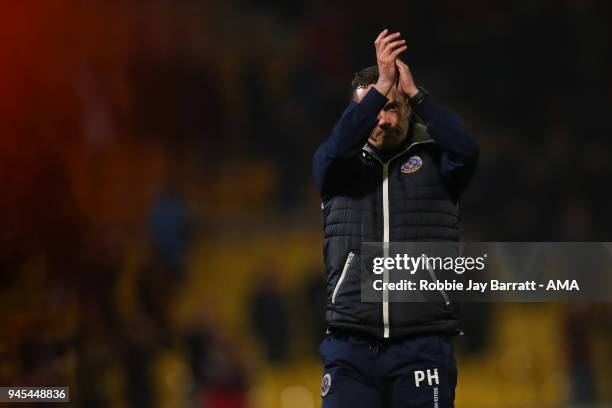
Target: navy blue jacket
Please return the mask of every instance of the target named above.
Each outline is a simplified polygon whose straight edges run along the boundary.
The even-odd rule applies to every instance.
[[[366,242],[458,241],[457,203],[471,176],[478,156],[478,146],[456,115],[436,105],[427,97],[412,110],[424,124],[417,123],[412,114],[405,144],[392,153],[382,154],[367,143],[367,139],[378,122],[377,116],[388,100],[373,87],[360,103],[352,101],[343,113],[328,139],[316,151],[313,161],[313,171],[316,184],[321,194],[324,223],[324,255],[327,272],[327,322],[332,329],[355,332],[378,338],[392,338],[429,333],[456,333],[460,325],[456,306],[446,301],[407,304],[390,302],[369,303],[361,301],[361,243]]]

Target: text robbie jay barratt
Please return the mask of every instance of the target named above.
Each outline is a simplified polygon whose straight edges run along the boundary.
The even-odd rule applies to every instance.
[[[478,291],[483,293],[488,290],[493,291],[535,291],[542,288],[548,291],[552,290],[579,291],[580,289],[577,280],[550,280],[545,284],[534,281],[514,282],[504,282],[497,280],[491,280],[488,282],[479,282],[471,280],[468,281],[467,287],[461,282],[447,280],[434,282],[426,280],[420,280],[417,285],[417,281],[403,280],[396,282],[385,282],[381,279],[373,281],[373,286],[374,290],[409,291],[419,290],[428,291],[440,290],[451,291]]]

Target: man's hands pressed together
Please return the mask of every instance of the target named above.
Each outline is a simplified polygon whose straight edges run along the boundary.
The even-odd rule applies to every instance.
[[[374,86],[380,93],[386,96],[394,85],[396,81],[397,69],[396,60],[400,53],[404,52],[407,48],[404,40],[400,38],[400,33],[388,34],[388,29],[384,29],[379,35],[374,42],[375,46],[379,73],[379,78],[377,82]]]
[[[378,82],[373,86],[382,94],[387,96],[392,87],[397,83],[397,90],[399,94],[408,97],[412,97],[418,93],[418,89],[414,81],[412,74],[408,65],[399,59],[399,55],[407,49],[404,39],[401,39],[401,34],[397,32],[389,35],[387,28],[379,34],[374,43],[375,45],[379,75]]]
[[[406,64],[398,58],[394,60],[399,73],[399,78],[397,88],[399,94],[412,98],[418,93],[418,88],[417,88],[410,70],[407,64]]]

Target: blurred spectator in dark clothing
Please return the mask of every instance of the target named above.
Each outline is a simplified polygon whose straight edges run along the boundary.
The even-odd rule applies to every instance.
[[[238,360],[236,355],[232,352],[232,348],[227,345],[223,348],[216,349],[215,358],[216,362],[211,366],[211,370],[216,370],[212,373],[210,384],[204,395],[203,402],[203,406],[207,408],[247,408],[247,384],[243,368]]]
[[[153,255],[163,269],[171,276],[179,279],[183,276],[185,259],[192,239],[191,228],[192,218],[187,204],[174,186],[168,186],[161,192],[152,205],[150,216],[150,224],[152,243]]]
[[[308,333],[309,341],[309,351],[318,356],[319,346],[325,335],[327,325],[325,320],[326,300],[326,286],[325,271],[319,268],[312,267],[308,273],[308,278],[305,283],[304,290],[303,302],[300,315],[298,316],[300,324],[305,326],[305,332]]]
[[[589,342],[592,337],[590,317],[594,314],[588,305],[572,305],[565,319],[565,335],[566,347],[571,385],[572,386],[571,397],[572,402],[576,404],[588,404],[596,401],[596,397],[595,374],[592,361],[593,356],[592,348]]]
[[[287,306],[282,294],[278,286],[278,275],[273,272],[267,271],[256,274],[257,278],[255,287],[250,299],[250,311],[251,323],[256,337],[264,349],[265,356],[268,361],[274,363],[283,362],[287,357],[289,345],[289,327]]]
[[[126,374],[126,398],[131,407],[136,407],[153,406],[156,393],[154,388],[153,367],[153,362],[157,354],[161,350],[152,320],[147,316],[143,314],[139,314],[128,322],[129,327],[125,326],[121,332],[121,340],[119,344],[123,365],[123,369]]]
[[[247,400],[248,383],[244,366],[238,352],[239,348],[224,331],[222,324],[215,324],[215,330],[208,330],[204,327],[191,332],[192,336],[188,336],[188,340],[191,346],[192,358],[198,358],[199,362],[192,366],[195,380],[200,375],[200,389],[195,391],[200,393],[202,406],[208,408],[247,408]]]

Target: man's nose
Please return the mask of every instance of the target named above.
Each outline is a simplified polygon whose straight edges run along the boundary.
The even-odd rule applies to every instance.
[[[382,128],[386,127],[390,124],[389,123],[388,117],[384,111],[380,111],[377,118],[378,120],[378,126]]]

